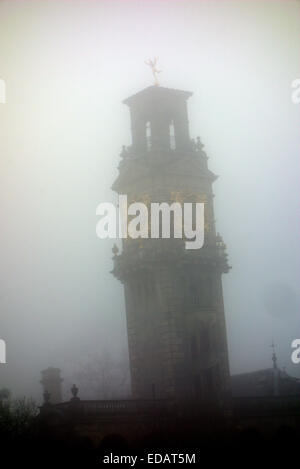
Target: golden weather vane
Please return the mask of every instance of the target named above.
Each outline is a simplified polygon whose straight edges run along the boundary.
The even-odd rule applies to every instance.
[[[161,73],[161,70],[158,70],[157,67],[156,68],[158,58],[156,56],[153,60],[149,59],[148,61],[145,61],[145,64],[149,66],[151,68],[154,79],[154,84],[155,86],[159,86],[158,78],[158,74]]]

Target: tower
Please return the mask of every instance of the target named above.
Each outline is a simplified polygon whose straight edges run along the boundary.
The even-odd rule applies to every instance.
[[[42,377],[41,383],[45,392],[49,393],[50,403],[54,404],[62,402],[62,391],[61,386],[62,380],[60,375],[61,371],[60,369],[51,367],[41,371]]]
[[[190,139],[187,106],[187,100],[193,93],[155,86],[151,86],[123,101],[129,107],[131,119],[132,145],[128,148],[123,147],[118,177],[111,188],[119,194],[126,194],[129,201],[168,203],[177,202],[204,202],[205,232],[204,246],[197,250],[186,250],[184,239],[124,239],[121,253],[114,252],[114,274],[124,285],[130,362],[133,397],[140,398],[172,398],[182,402],[196,402],[206,408],[209,404],[223,407],[229,392],[229,371],[221,275],[229,270],[224,243],[215,230],[212,184],[217,177],[208,169],[206,154],[199,138],[195,141]]]

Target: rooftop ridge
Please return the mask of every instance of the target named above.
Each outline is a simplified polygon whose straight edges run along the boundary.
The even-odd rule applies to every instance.
[[[154,95],[159,96],[165,95],[166,96],[176,96],[186,99],[193,95],[193,92],[183,90],[152,85],[146,88],[123,100],[123,104],[125,104],[129,105],[137,99],[142,98],[147,98]]]

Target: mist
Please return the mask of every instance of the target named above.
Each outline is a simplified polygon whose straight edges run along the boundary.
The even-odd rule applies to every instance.
[[[152,76],[144,61],[158,55],[161,85],[194,92],[189,101],[190,136],[200,135],[209,158],[210,169],[220,177],[214,184],[216,224],[225,241],[232,270],[222,277],[231,374],[272,367],[270,343],[275,342],[279,365],[295,376],[300,376],[300,367],[291,363],[291,341],[300,336],[299,291],[299,129],[300,121],[299,106],[291,103],[292,81],[300,76],[300,4],[296,1],[145,1],[55,1],[1,1],[0,6],[0,77],[6,83],[6,104],[0,104],[0,199],[2,219],[0,253],[1,298],[0,335],[7,345],[7,364],[0,366],[0,387],[9,387],[16,396],[26,395],[41,399],[40,371],[49,366],[61,367],[66,397],[73,378],[88,367],[90,357],[111,357],[107,363],[128,365],[125,309],[122,285],[111,275],[113,240],[100,240],[96,235],[96,208],[100,202],[117,202],[111,186],[117,175],[121,146],[131,144],[129,111],[122,100],[152,84]]]

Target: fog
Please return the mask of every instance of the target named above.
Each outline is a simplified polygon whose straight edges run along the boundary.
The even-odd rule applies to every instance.
[[[7,365],[0,365],[0,387],[7,386],[16,395],[41,396],[40,371],[49,366],[61,367],[66,391],[74,373],[92,357],[108,354],[126,365],[127,343],[123,287],[111,274],[113,240],[101,240],[96,237],[96,208],[99,203],[117,200],[110,188],[116,176],[121,146],[131,144],[129,112],[121,100],[152,84],[152,75],[144,61],[159,56],[161,86],[191,91],[195,94],[189,100],[190,136],[200,135],[208,155],[210,169],[220,176],[214,185],[217,227],[227,245],[231,272],[223,276],[224,295],[231,374],[271,367],[271,341],[275,342],[279,365],[295,376],[300,376],[300,367],[291,363],[291,341],[300,336],[299,287],[299,141],[300,107],[291,102],[291,82],[300,75],[300,4],[296,1],[195,1],[53,1],[0,1],[0,77],[6,82],[6,104],[0,104],[0,133],[1,275],[0,338],[5,340],[7,348]]]

